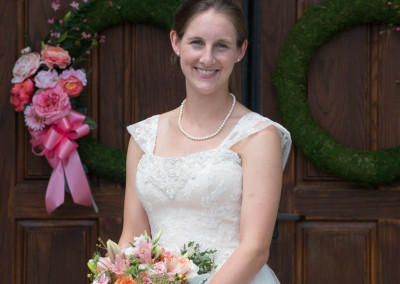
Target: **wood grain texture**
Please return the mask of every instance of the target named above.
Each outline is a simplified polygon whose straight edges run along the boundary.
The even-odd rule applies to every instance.
[[[272,85],[271,78],[274,72],[281,48],[290,30],[295,23],[296,17],[296,1],[264,1],[260,0],[260,5],[261,9],[260,13],[261,23],[260,46],[261,44],[260,57],[260,110],[261,114],[275,121],[281,123],[281,118],[277,106],[277,99]],[[270,255],[268,263],[276,274],[281,283],[295,283],[295,260],[294,256],[295,238],[295,221],[278,221],[278,238],[273,240],[270,249]],[[284,172],[281,199],[279,208],[279,212],[290,213],[294,213],[293,194],[293,189],[295,185],[295,148],[293,147]],[[255,43],[249,42],[250,45]]]
[[[371,218],[375,219],[384,218],[400,218],[400,191],[394,190],[349,189],[337,188],[319,188],[303,187],[295,189],[295,206],[297,212],[309,218],[337,218],[360,219]]]
[[[97,232],[97,221],[66,220],[44,221],[40,221],[22,220],[17,222],[17,249],[18,253],[17,279],[16,283],[86,283],[85,277],[87,273],[86,264],[87,260],[92,256],[93,248],[95,247]]]
[[[297,269],[297,283],[317,284],[358,283],[363,284],[376,283],[377,260],[377,224],[373,222],[324,222],[302,222],[297,225],[297,253],[296,257]]]
[[[391,219],[383,219],[378,222],[379,228],[379,234],[378,236],[380,240],[379,245],[379,264],[380,272],[379,283],[383,284],[400,283],[400,274],[398,268],[398,264],[400,261],[400,249],[398,243],[400,232],[400,221]]]
[[[1,227],[0,234],[0,278],[3,283],[14,283],[13,267],[15,262],[15,256],[14,252],[15,244],[15,230],[14,230],[12,213],[9,209],[9,206],[12,201],[12,189],[15,183],[16,175],[16,161],[15,157],[16,149],[16,139],[15,135],[16,127],[16,116],[14,111],[14,107],[10,104],[9,97],[10,92],[12,75],[11,71],[18,55],[15,44],[18,39],[18,28],[15,24],[15,19],[17,15],[18,2],[14,1],[2,2],[0,12],[0,64],[1,68],[0,83],[0,91],[2,95],[0,98],[0,118],[1,122],[0,131],[0,137],[2,137],[0,144],[1,150],[0,169],[1,173],[0,178],[0,223]]]

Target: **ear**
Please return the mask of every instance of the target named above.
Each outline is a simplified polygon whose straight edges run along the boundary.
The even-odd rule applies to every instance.
[[[170,39],[172,47],[175,53],[178,54],[178,51],[180,51],[180,40],[178,35],[176,31],[175,30],[171,30],[170,35]]]
[[[238,58],[241,59],[244,57],[248,44],[248,40],[245,40],[242,45],[238,50]]]

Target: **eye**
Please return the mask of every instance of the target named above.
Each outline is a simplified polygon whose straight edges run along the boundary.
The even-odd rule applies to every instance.
[[[201,40],[193,40],[189,43],[196,46],[199,46],[203,44]]]
[[[225,49],[229,47],[227,45],[222,43],[219,43],[215,46],[217,46],[217,48],[221,49]]]

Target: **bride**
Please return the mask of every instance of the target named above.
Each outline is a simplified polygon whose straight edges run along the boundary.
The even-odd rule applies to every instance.
[[[230,78],[234,65],[243,58],[248,44],[246,23],[241,10],[232,0],[184,0],[175,15],[175,20],[170,36],[175,58],[185,76],[186,98],[179,107],[161,115],[156,115],[128,127],[131,137],[128,149],[126,187],[123,229],[119,245],[125,247],[144,231],[155,233],[162,229],[163,235],[160,242],[164,247],[177,250],[186,242],[195,241],[203,247],[217,250],[215,261],[218,267],[210,276],[207,283],[280,283],[267,264],[269,251],[281,193],[282,174],[291,146],[290,134],[280,125],[248,109],[237,101],[230,87]]]

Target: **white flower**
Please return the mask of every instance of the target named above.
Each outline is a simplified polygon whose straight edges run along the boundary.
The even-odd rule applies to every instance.
[[[24,55],[22,55],[16,62],[12,72],[13,72],[13,76],[14,76],[11,82],[15,84],[15,83],[19,83],[24,81],[27,78],[31,76],[36,72],[40,65],[41,64],[40,59],[40,54],[36,52],[32,53],[31,53]]]
[[[29,46],[21,50],[21,54],[24,55],[31,53],[31,49]]]
[[[58,78],[58,74],[56,70],[50,70],[46,71],[41,71],[36,75],[34,79],[36,87],[45,89],[46,88],[54,88],[57,84]]]
[[[116,255],[120,253],[120,249],[118,245],[114,242],[112,240],[108,240],[107,243],[107,250],[109,254],[110,261],[113,263],[115,262],[115,259]]]
[[[45,123],[44,118],[39,117],[33,110],[31,106],[30,105],[26,107],[24,112],[25,118],[25,122],[28,127],[34,131],[40,131],[44,129],[45,125]]]

